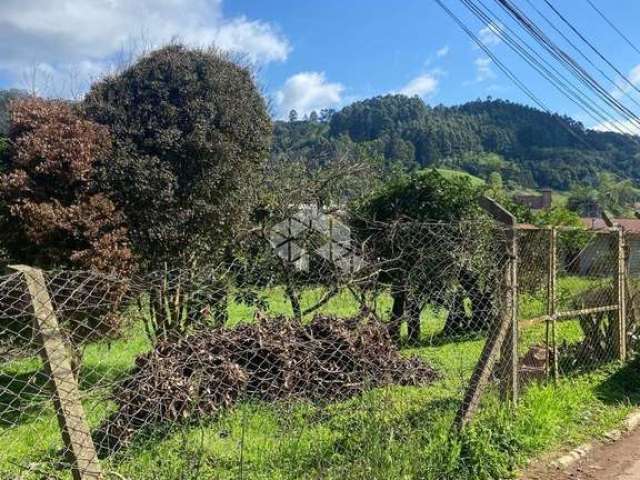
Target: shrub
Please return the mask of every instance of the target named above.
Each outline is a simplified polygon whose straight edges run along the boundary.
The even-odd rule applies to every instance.
[[[54,305],[59,312],[60,320],[74,345],[118,332],[121,319],[117,313],[126,288],[126,282],[112,281],[94,271],[127,277],[133,266],[123,215],[106,195],[100,191],[94,177],[96,163],[106,161],[111,150],[111,142],[108,129],[79,117],[68,103],[29,98],[13,102],[11,107],[10,144],[0,177],[0,220],[0,237],[11,261],[24,263],[46,269],[66,269],[65,272],[47,274],[47,281]],[[0,336],[12,338],[14,342],[28,341],[32,336],[29,297],[19,275],[4,278],[0,285],[0,295],[4,300],[0,306],[4,321]],[[88,271],[74,273],[69,270]]]
[[[446,334],[467,334],[485,329],[491,321],[494,310],[495,274],[500,270],[492,262],[497,256],[494,250],[500,243],[491,240],[495,234],[476,200],[482,191],[465,177],[446,178],[434,169],[394,179],[352,208],[352,224],[355,233],[361,241],[366,240],[371,256],[385,261],[386,267],[379,280],[390,288],[393,301],[390,326],[392,337],[399,338],[401,320],[407,318],[409,340],[418,341],[420,334],[420,313],[427,303],[447,304],[449,311],[445,327]],[[464,305],[468,298],[473,312],[469,315]]]
[[[151,53],[120,74],[106,78],[93,86],[82,104],[88,117],[112,130],[115,140],[113,160],[100,169],[103,183],[126,214],[132,243],[144,269],[159,272],[157,286],[150,296],[148,316],[153,336],[163,338],[203,325],[198,313],[186,307],[196,295],[213,299],[208,310],[215,312],[210,323],[223,323],[226,317],[226,288],[214,282],[206,286],[207,291],[184,282],[182,268],[192,269],[226,259],[235,236],[248,219],[253,203],[257,174],[268,154],[271,134],[271,122],[263,99],[255,85],[250,71],[234,63],[216,51],[192,49],[174,44]],[[179,315],[170,314],[167,305],[185,307],[174,309]]]
[[[115,158],[102,171],[102,178],[127,215],[133,247],[149,269],[191,265],[193,260],[212,261],[223,251],[247,217],[252,203],[251,187],[268,153],[271,133],[271,125],[264,101],[256,87],[249,70],[233,63],[216,51],[188,49],[177,44],[153,52],[119,75],[107,78],[93,86],[84,101],[83,107],[90,118],[111,128],[115,138]]]
[[[79,117],[67,103],[31,98],[13,102],[11,109],[11,122],[9,136],[11,142],[6,161],[6,169],[0,176],[0,201],[4,210],[4,217],[11,227],[2,229],[2,238],[12,260],[45,268],[90,269],[105,272],[129,273],[132,263],[123,216],[110,199],[98,190],[94,177],[94,164],[107,159],[111,144],[108,129]]]

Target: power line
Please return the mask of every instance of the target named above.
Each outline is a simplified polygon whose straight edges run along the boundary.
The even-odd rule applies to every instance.
[[[629,125],[640,126],[640,118],[632,111],[618,101],[573,58],[553,42],[548,37],[539,27],[517,8],[504,0],[494,0],[504,9],[506,3],[513,8],[504,10],[541,46],[582,84],[595,93],[596,97],[629,123],[622,122],[611,116],[579,87],[574,84],[551,64],[525,40],[507,25],[503,28],[500,18],[480,0],[481,7],[475,4],[473,0],[460,0],[467,8],[515,51],[544,78],[551,83],[573,102],[579,105],[592,119],[609,125],[611,129],[623,134],[633,134],[634,130],[629,129]],[[438,5],[473,41],[516,86],[540,108],[547,113],[552,114],[541,99],[503,62],[491,50],[457,15],[440,0],[434,0]],[[588,148],[595,149],[588,136],[578,133],[573,126],[569,126],[561,116],[553,115],[561,126]]]
[[[624,39],[628,45],[632,48],[640,55],[640,50],[635,45],[610,19],[590,0],[586,0],[588,4],[592,7],[609,26],[618,33],[620,37]]]
[[[612,120],[605,111],[560,72],[523,39],[507,25],[503,25],[496,14],[480,0],[480,7],[470,0],[460,0],[482,23],[493,24],[495,33],[516,53],[527,63],[571,101],[586,112],[591,119],[598,123],[612,123]],[[621,133],[626,133],[619,128],[615,128]]]
[[[583,52],[574,42],[551,21],[548,16],[537,7],[532,0],[525,0],[530,7],[557,33],[572,47],[574,51],[578,53],[585,61],[595,69],[617,90],[626,97],[640,109],[640,103],[626,90],[620,87],[618,83],[608,75],[587,56]]]
[[[485,53],[498,67],[506,75],[537,105],[542,109],[550,113],[549,109],[546,106],[533,92],[526,87],[511,70],[498,59],[483,41],[464,24],[461,19],[452,12],[449,8],[445,6],[442,0],[434,0],[458,25]]]
[[[581,40],[622,78],[628,85],[639,93],[640,93],[640,89],[632,82],[628,79],[626,75],[623,73],[604,56],[597,48],[568,21],[562,13],[557,10],[549,0],[544,0],[549,7]]]
[[[434,0],[454,21],[478,46],[516,86],[540,108],[558,121],[559,125],[584,144],[589,148],[593,148],[593,146],[586,143],[585,139],[580,136],[558,116],[553,114],[547,106],[519,79],[491,50],[476,34],[469,29],[459,17],[440,0]]]
[[[559,62],[567,68],[578,80],[602,99],[607,104],[616,111],[624,118],[631,123],[640,128],[640,118],[631,110],[614,97],[583,67],[570,55],[549,38],[544,31],[510,0],[495,0],[502,8],[532,36],[537,43],[538,43]],[[598,51],[599,56],[609,63],[609,61]],[[581,34],[573,27],[575,32],[579,35]],[[550,5],[548,0],[544,1]],[[568,23],[567,19],[563,20]]]

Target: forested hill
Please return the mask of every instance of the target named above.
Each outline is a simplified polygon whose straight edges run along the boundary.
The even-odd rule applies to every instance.
[[[430,166],[442,166],[459,169],[485,178],[493,172],[499,172],[505,182],[526,187],[549,187],[564,191],[579,183],[595,184],[599,173],[609,172],[640,184],[640,137],[589,130],[570,118],[551,114],[529,107],[503,100],[476,101],[453,107],[427,106],[420,98],[398,95],[387,95],[354,103],[337,112],[327,111],[311,115],[310,119],[275,123],[274,150],[276,154],[302,155],[311,159],[322,159],[350,146],[389,166],[400,165],[409,169]]]

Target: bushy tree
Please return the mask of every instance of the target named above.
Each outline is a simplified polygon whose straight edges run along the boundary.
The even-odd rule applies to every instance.
[[[580,185],[573,188],[567,202],[568,208],[586,216],[599,216],[602,210],[606,210],[616,215],[624,215],[629,214],[633,204],[640,200],[640,190],[634,186],[633,182],[628,179],[621,180],[609,173],[603,172],[598,175],[596,184],[594,187],[586,185]]]
[[[258,180],[256,176],[268,154],[272,126],[264,102],[249,70],[232,62],[222,54],[213,50],[188,49],[179,45],[171,45],[151,53],[123,72],[94,84],[83,103],[84,111],[92,120],[110,127],[115,139],[113,159],[102,169],[103,182],[127,215],[133,247],[148,269],[157,269],[163,265],[176,266],[190,265],[192,261],[215,261],[246,219],[252,203],[252,187]]]
[[[354,207],[352,213],[352,224],[356,235],[370,250],[369,254],[384,266],[380,280],[388,285],[393,299],[390,328],[392,336],[398,338],[400,322],[405,318],[408,323],[410,340],[416,341],[420,334],[420,314],[427,302],[443,305],[446,301],[451,304],[445,330],[450,335],[485,329],[491,317],[495,278],[490,278],[490,273],[498,270],[492,261],[496,258],[491,247],[504,248],[490,238],[493,233],[488,220],[483,214],[476,201],[482,190],[463,176],[445,178],[435,169],[397,178]],[[465,299],[470,299],[472,313],[468,314],[464,305]]]
[[[5,170],[0,177],[0,202],[4,211],[2,217],[6,223],[1,230],[2,240],[12,260],[47,268],[93,269],[105,272],[129,273],[132,263],[124,218],[113,202],[99,190],[94,177],[96,163],[106,161],[111,151],[111,141],[108,129],[79,117],[67,103],[29,97],[12,103],[9,134],[10,144],[5,161]]]
[[[271,124],[264,100],[256,87],[251,72],[215,50],[189,49],[179,45],[171,45],[151,53],[123,72],[94,84],[83,102],[83,109],[92,120],[110,127],[115,140],[112,160],[101,169],[104,186],[123,209],[127,217],[132,244],[145,269],[157,275],[157,288],[150,293],[148,317],[152,336],[162,338],[183,333],[189,329],[223,323],[226,318],[226,287],[205,271],[230,257],[234,238],[246,225],[256,197],[255,187],[261,180],[259,175],[270,148]]]

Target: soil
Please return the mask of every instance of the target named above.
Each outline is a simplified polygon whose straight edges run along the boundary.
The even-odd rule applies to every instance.
[[[640,429],[636,429],[634,432],[626,434],[620,439],[614,442],[598,444],[584,457],[565,469],[561,469],[549,465],[550,462],[541,462],[530,467],[519,479],[524,480],[640,480]]]

